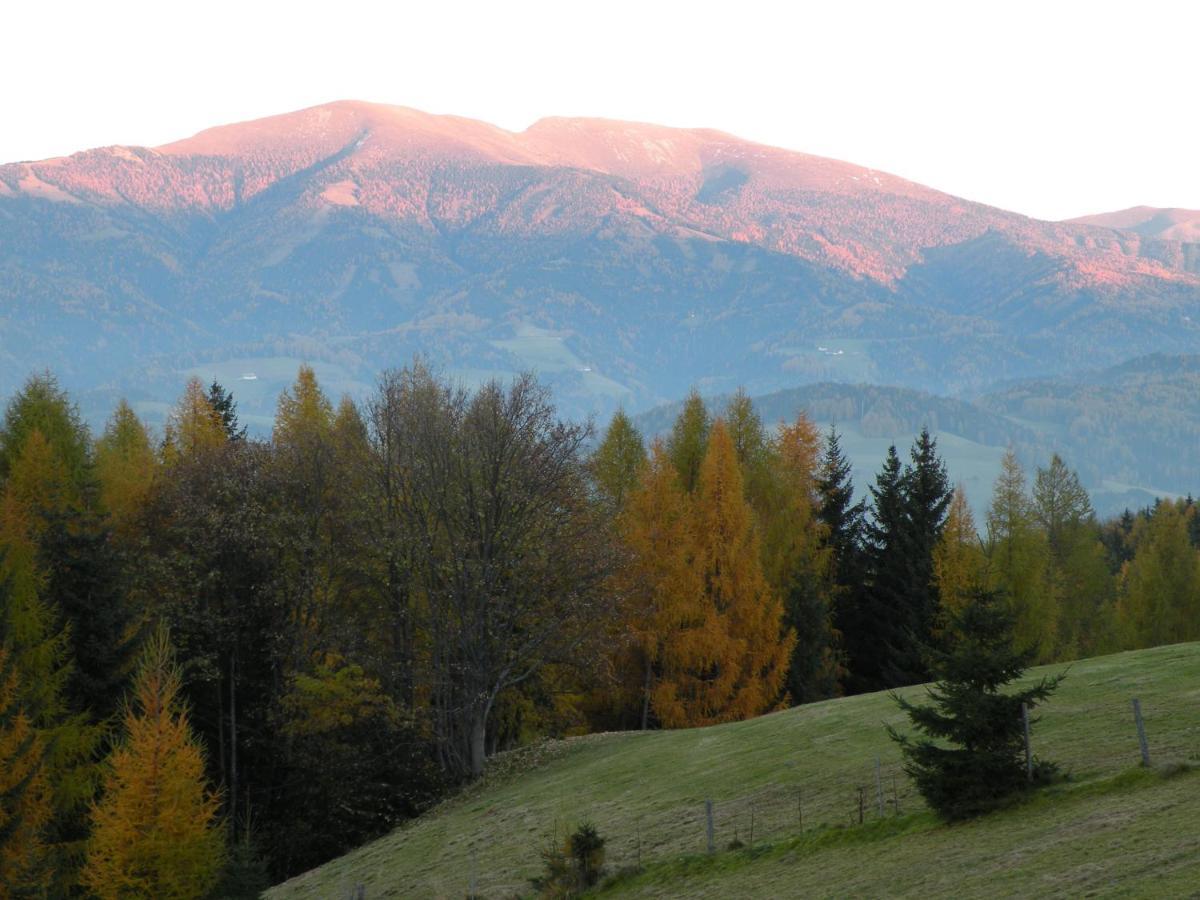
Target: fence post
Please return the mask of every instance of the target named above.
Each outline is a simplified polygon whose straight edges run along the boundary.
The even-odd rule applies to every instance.
[[[713,804],[710,798],[705,800],[706,821],[707,852],[711,855],[715,852],[715,843],[713,813]]]
[[[1029,708],[1027,704],[1022,703],[1021,710],[1022,712],[1025,752],[1027,781],[1032,783],[1033,777],[1033,765],[1031,749]]]
[[[1147,738],[1139,700],[1137,697],[1132,700],[1134,716],[1138,735],[1142,760],[1142,766],[1148,768],[1151,764]]]
[[[876,757],[874,762],[876,794],[878,814],[882,818],[885,812],[884,796],[881,777],[881,761],[879,757]]]

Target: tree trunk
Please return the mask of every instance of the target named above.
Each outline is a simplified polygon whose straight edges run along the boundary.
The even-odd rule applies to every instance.
[[[472,777],[477,778],[483,774],[484,764],[486,756],[486,731],[487,709],[478,709],[473,713],[470,728],[470,761]]]

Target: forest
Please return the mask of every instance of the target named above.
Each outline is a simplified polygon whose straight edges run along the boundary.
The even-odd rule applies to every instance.
[[[715,418],[696,392],[685,401],[666,439],[648,443],[622,412],[602,431],[559,419],[547,388],[530,375],[468,390],[417,362],[383,374],[364,402],[328,398],[307,366],[279,399],[270,440],[252,438],[239,423],[235,397],[221,385],[190,380],[158,435],[123,401],[95,437],[52,374],[33,375],[8,402],[0,432],[0,896],[256,896],[264,886],[317,865],[406,821],[482,774],[489,756],[539,739],[618,729],[685,728],[747,718],[791,705],[927,681],[930,649],[946,644],[945,622],[980,590],[996,591],[1015,618],[1018,642],[1043,663],[1200,638],[1200,518],[1190,497],[1099,521],[1075,472],[1059,457],[1029,473],[1010,450],[981,523],[949,478],[928,430],[888,452],[870,486],[855,487],[835,429],[824,433],[808,418],[765,424],[740,393]]]

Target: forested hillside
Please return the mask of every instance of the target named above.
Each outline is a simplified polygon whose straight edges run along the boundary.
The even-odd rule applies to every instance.
[[[162,895],[174,884],[217,885],[223,896],[245,896],[391,829],[481,773],[489,756],[547,737],[620,729],[673,729],[745,719],[790,705],[920,682],[929,676],[924,648],[943,640],[944,621],[980,590],[1000,591],[1021,643],[1043,663],[1200,637],[1200,518],[1192,501],[1167,502],[1114,520],[1099,521],[1077,474],[1058,456],[1028,472],[1007,453],[981,520],[949,481],[936,440],[924,429],[882,455],[872,481],[854,477],[837,435],[802,415],[769,430],[743,393],[716,410],[690,395],[664,438],[647,443],[627,416],[614,416],[590,453],[588,428],[561,421],[544,386],[528,377],[466,391],[417,364],[385,374],[364,403],[333,402],[307,367],[278,398],[270,440],[251,439],[239,421],[236,398],[222,385],[188,382],[159,435],[121,403],[95,437],[52,375],[33,376],[9,399],[0,433],[0,745],[10,779],[0,799],[0,851],[6,880],[34,892],[124,883],[135,893]]]

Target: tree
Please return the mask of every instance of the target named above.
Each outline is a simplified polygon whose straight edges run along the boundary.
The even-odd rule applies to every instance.
[[[389,469],[414,558],[410,560],[426,604],[434,721],[443,764],[456,776],[479,776],[485,762],[488,721],[497,698],[504,691],[530,680],[550,661],[570,662],[589,638],[602,633],[612,610],[604,588],[612,564],[607,533],[591,500],[581,450],[589,429],[557,421],[547,390],[528,375],[515,379],[507,389],[495,381],[482,386],[472,395],[439,382],[420,366],[382,381],[396,396],[377,400],[376,407],[386,417],[387,452],[396,462]]]
[[[43,896],[50,884],[51,860],[45,832],[53,813],[51,789],[45,761],[46,748],[44,735],[36,729],[22,707],[18,673],[14,661],[5,648],[0,647],[0,896]]]
[[[0,432],[0,485],[6,480],[14,463],[23,451],[30,434],[35,430],[39,432],[63,467],[63,479],[77,489],[87,479],[91,461],[89,435],[76,407],[51,373],[44,373],[31,377],[9,403]]]
[[[123,716],[123,737],[111,755],[102,798],[92,807],[92,832],[82,876],[82,884],[103,900],[140,896],[167,898],[197,898],[205,896],[218,879],[224,858],[223,833],[217,818],[220,801],[206,786],[204,761],[200,746],[192,733],[180,695],[181,677],[166,630],[161,628],[147,643],[140,662],[129,703]]]
[[[744,719],[773,709],[783,696],[787,665],[796,640],[795,634],[783,626],[783,607],[762,573],[759,539],[744,491],[732,439],[722,419],[713,426],[699,476],[694,505],[694,562],[701,576],[705,601],[716,613],[726,639],[717,644],[723,652],[716,659],[715,666],[694,687],[692,701],[696,709],[693,724]]]
[[[207,397],[209,404],[217,415],[227,440],[236,442],[246,440],[246,428],[241,426],[237,412],[237,404],[232,394],[214,379],[208,390]]]
[[[776,595],[783,599],[785,628],[797,634],[788,669],[787,688],[794,704],[833,697],[840,691],[840,680],[844,674],[841,657],[840,637],[833,625],[832,599],[836,592],[831,576],[833,552],[826,540],[827,528],[817,517],[821,499],[818,489],[818,470],[821,447],[820,435],[811,421],[801,413],[793,424],[781,428],[765,456],[769,459],[769,489],[763,493],[764,509],[763,570]]]
[[[943,534],[933,554],[934,571],[941,605],[936,631],[941,634],[948,618],[960,612],[976,592],[986,585],[986,559],[964,488],[960,484],[955,490],[948,511]]]
[[[629,693],[636,698],[640,728],[648,728],[652,713],[666,727],[680,727],[689,724],[690,711],[678,701],[689,692],[685,686],[693,672],[705,670],[716,662],[711,632],[715,627],[715,614],[703,604],[703,586],[692,560],[691,514],[689,498],[680,487],[678,474],[660,442],[655,442],[637,488],[631,493],[617,525],[630,559],[614,573],[614,590],[619,599],[618,619],[626,633],[616,646],[618,672],[628,673]]]
[[[1044,534],[1036,526],[1027,492],[1024,472],[1011,448],[1004,455],[987,515],[988,549],[992,588],[1003,593],[1012,607],[1015,618],[1015,634],[1018,647],[1033,647],[1035,661],[1044,662],[1053,658],[1058,632],[1058,611],[1046,587],[1046,570],[1048,558],[1048,545]]]
[[[1160,501],[1149,519],[1140,520],[1134,528],[1134,557],[1122,570],[1116,609],[1117,636],[1123,649],[1136,649],[1200,638],[1200,553],[1190,543],[1188,529],[1195,508],[1169,501]]]
[[[95,468],[102,506],[109,514],[113,530],[125,540],[131,540],[136,528],[136,518],[143,507],[157,469],[158,461],[153,449],[148,431],[125,400],[121,400],[110,418],[102,435],[96,443],[95,456]]]
[[[668,438],[666,446],[667,452],[679,475],[681,485],[688,494],[693,493],[698,484],[701,465],[705,455],[711,423],[703,399],[694,388],[689,394]]]
[[[997,595],[980,590],[951,621],[949,651],[928,650],[937,683],[929,692],[933,703],[921,706],[897,695],[892,696],[923,737],[914,740],[888,726],[889,735],[899,743],[905,760],[905,769],[930,807],[944,819],[959,820],[979,815],[994,809],[1026,786],[1022,706],[1032,709],[1051,695],[1064,676],[1046,677],[1031,687],[1011,693],[1000,690],[1021,676],[1032,660],[1032,653],[1013,649],[1014,617]],[[1048,779],[1055,770],[1052,765],[1039,761],[1035,769],[1039,781]]]
[[[220,446],[229,440],[228,425],[222,412],[217,410],[198,378],[194,377],[188,381],[183,395],[171,412],[166,423],[163,450],[164,460],[169,463],[181,457],[213,449]]]
[[[630,419],[622,410],[618,410],[614,415],[600,445],[592,456],[590,467],[593,480],[600,495],[614,512],[622,509],[630,493],[635,489],[647,456],[642,437]]]
[[[817,519],[823,527],[823,542],[830,552],[829,567],[831,620],[835,630],[840,636],[851,661],[856,655],[851,644],[852,636],[858,633],[861,608],[864,601],[864,575],[866,567],[863,551],[865,501],[853,502],[852,466],[842,450],[838,433],[832,425],[826,437],[816,484],[818,495]]]

